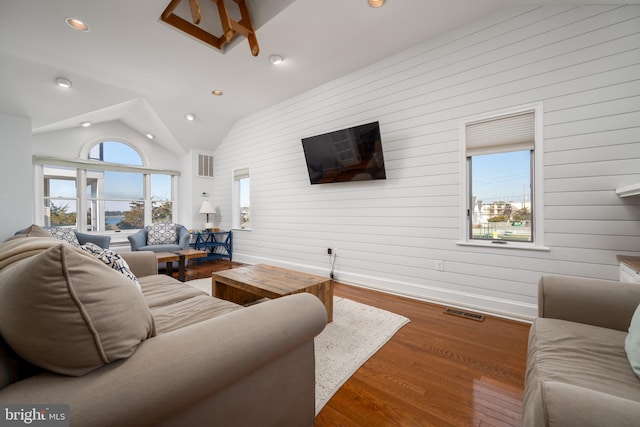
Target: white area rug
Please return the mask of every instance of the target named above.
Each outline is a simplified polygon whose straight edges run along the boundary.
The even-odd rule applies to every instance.
[[[346,381],[404,325],[410,321],[406,317],[370,306],[342,298],[334,297],[334,307],[333,322],[328,324],[324,331],[315,338],[316,370],[316,415],[322,408]]]
[[[316,415],[323,407],[345,382],[404,325],[410,321],[406,317],[370,306],[334,296],[334,307],[333,322],[328,324],[321,334],[315,338],[316,377]],[[211,294],[211,278],[194,280],[186,283]]]

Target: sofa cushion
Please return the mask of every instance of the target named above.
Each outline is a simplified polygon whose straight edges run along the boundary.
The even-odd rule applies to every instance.
[[[51,228],[46,228],[53,237],[57,239],[65,241],[75,247],[80,247],[80,244],[78,240],[74,230],[66,228],[50,227]]]
[[[137,278],[133,273],[126,262],[121,255],[116,252],[109,249],[105,249],[91,242],[88,242],[80,247],[85,251],[104,263],[111,268],[121,273],[135,284],[140,289],[140,285]]]
[[[149,226],[147,241],[147,245],[173,244],[177,243],[178,239],[177,230],[176,231],[177,225],[174,223],[157,223]]]
[[[636,309],[633,316],[628,330],[628,334],[625,339],[625,351],[631,367],[637,376],[640,378],[640,304]]]
[[[580,387],[634,401],[640,401],[640,382],[631,368],[624,350],[625,332],[611,329],[551,318],[539,318],[534,321],[530,331],[527,361],[526,384],[523,407],[526,408],[524,425],[538,425],[534,420],[542,420],[544,416],[543,399],[541,395],[542,384],[546,381],[555,381]]]
[[[152,313],[155,321],[158,334],[162,334],[182,328],[235,311],[244,309],[243,306],[227,301],[218,298],[214,298],[203,292],[199,291],[201,294],[173,304],[151,308]]]
[[[153,312],[153,308],[170,305],[197,296],[202,295],[202,291],[199,290],[165,274],[158,274],[156,275],[140,277],[139,281],[144,296],[148,306]]]
[[[155,331],[153,318],[140,291],[125,277],[88,254],[67,244],[58,243],[30,257],[20,259],[14,256],[14,262],[4,262],[4,267],[0,272],[0,333],[7,343],[17,354],[30,363],[57,373],[75,376],[83,375],[110,362],[130,356],[142,341],[154,335]],[[51,240],[47,239],[22,239],[26,251],[34,244],[33,240]],[[20,243],[16,241],[0,245],[0,254],[4,254],[5,245]]]

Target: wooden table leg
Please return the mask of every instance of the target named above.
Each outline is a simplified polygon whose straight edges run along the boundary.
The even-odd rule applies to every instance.
[[[181,282],[185,282],[186,270],[186,264],[187,260],[185,256],[186,255],[180,254],[179,257],[179,267],[178,278]]]
[[[172,261],[168,261],[167,263],[166,261],[166,269],[165,273],[170,276],[174,275],[173,274],[173,263]]]

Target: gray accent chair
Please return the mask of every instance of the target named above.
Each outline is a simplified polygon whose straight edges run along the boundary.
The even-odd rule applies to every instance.
[[[161,244],[149,245],[147,241],[148,239],[149,225],[128,237],[132,251],[172,252],[189,249],[191,235],[184,225],[176,224],[177,242],[173,244]]]

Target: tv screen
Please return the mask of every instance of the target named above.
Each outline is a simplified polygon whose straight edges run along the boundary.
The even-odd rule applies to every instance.
[[[331,183],[338,182],[386,179],[386,175],[380,133],[378,121],[302,139],[302,143],[311,184]]]

